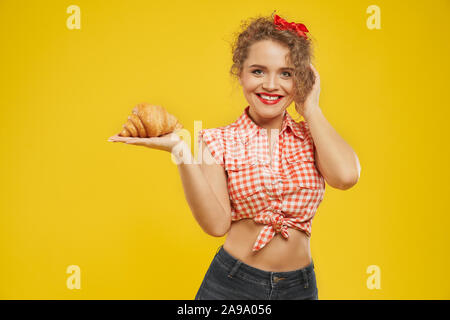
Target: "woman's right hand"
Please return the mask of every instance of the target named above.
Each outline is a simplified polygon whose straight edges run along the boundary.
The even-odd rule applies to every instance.
[[[157,137],[144,138],[134,137],[122,137],[117,134],[110,137],[107,141],[116,142],[123,142],[127,144],[131,144],[136,145],[157,149],[169,152],[171,152],[173,147],[178,144],[182,140],[178,134],[176,129],[176,131]]]

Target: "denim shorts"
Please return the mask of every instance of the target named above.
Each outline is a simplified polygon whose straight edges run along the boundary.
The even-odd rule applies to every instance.
[[[220,245],[208,269],[196,295],[194,300],[318,300],[318,291],[313,260],[308,266],[295,270],[283,272],[272,272],[259,269],[246,264],[231,255]]]

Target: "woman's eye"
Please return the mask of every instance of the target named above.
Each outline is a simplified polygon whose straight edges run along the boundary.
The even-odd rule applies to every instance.
[[[253,70],[252,73],[255,74],[259,75],[260,74],[256,72],[263,72],[259,69],[255,69],[257,70]],[[291,73],[289,72],[283,72],[283,74],[287,74],[287,77],[291,77]]]

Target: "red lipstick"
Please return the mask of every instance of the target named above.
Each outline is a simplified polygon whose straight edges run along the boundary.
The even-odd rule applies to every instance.
[[[283,96],[276,94],[270,94],[262,92],[263,93],[256,93],[257,96],[259,100],[265,104],[269,105],[273,105],[278,103],[283,97]],[[266,95],[270,97],[278,97],[278,99],[272,100],[267,100],[261,97],[261,94]]]
[[[280,96],[282,97],[282,95],[276,94],[271,94],[264,92],[260,92],[256,94],[264,94],[264,95],[273,97]]]

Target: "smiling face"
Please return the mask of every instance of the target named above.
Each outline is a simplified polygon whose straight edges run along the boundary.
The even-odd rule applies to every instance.
[[[279,127],[286,108],[292,103],[294,96],[294,89],[293,66],[288,64],[287,59],[290,53],[288,48],[276,42],[269,40],[263,40],[255,43],[249,47],[248,56],[243,65],[242,71],[239,78],[239,82],[243,89],[244,95],[250,106],[250,115],[255,121],[267,124],[271,127]],[[272,102],[268,101],[261,97],[261,93],[265,93],[273,95],[281,95],[282,98]]]

